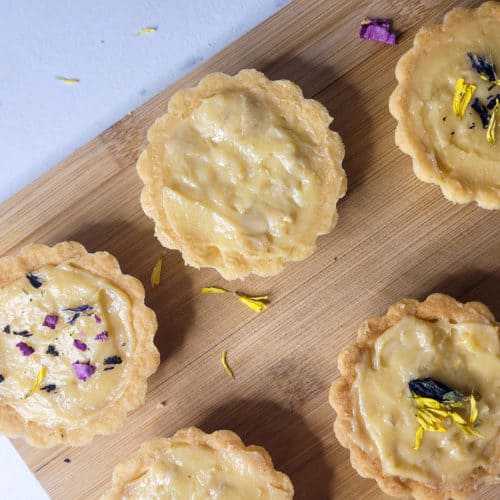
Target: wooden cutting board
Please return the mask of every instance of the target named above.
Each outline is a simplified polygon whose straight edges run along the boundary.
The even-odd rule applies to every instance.
[[[334,414],[327,401],[329,385],[338,375],[336,360],[339,351],[354,338],[358,325],[368,316],[384,313],[388,305],[404,297],[422,298],[439,290],[463,300],[477,299],[486,303],[500,319],[500,212],[482,210],[473,205],[455,206],[444,199],[437,187],[421,183],[413,175],[409,159],[394,146],[394,123],[386,104],[395,85],[394,70],[397,59],[409,48],[419,26],[440,21],[451,6],[479,4],[465,1],[361,1],[297,0],[91,141],[53,169],[0,206],[0,254],[14,254],[22,245],[35,241],[50,244],[70,239],[82,242],[91,250],[107,250],[117,256],[125,272],[141,278],[146,287],[148,304],[156,311],[160,325],[156,340],[163,362],[151,380],[145,405],[132,413],[125,428],[115,435],[97,438],[84,448],[33,449],[18,439],[14,444],[53,499],[96,498],[110,483],[111,471],[116,462],[132,453],[144,439],[159,435],[169,436],[182,426],[197,425],[209,432],[224,427],[238,432],[246,443],[260,444],[269,450],[277,467],[291,476],[298,499],[385,499],[373,480],[361,479],[350,466],[348,452],[338,444],[332,430]],[[306,96],[321,100],[335,118],[333,128],[341,133],[346,145],[345,167],[350,187],[340,206],[340,222],[332,234],[319,238],[317,252],[306,261],[288,265],[283,273],[270,279],[250,278],[242,282],[226,283],[214,271],[186,268],[178,252],[168,250],[161,286],[151,289],[148,277],[162,249],[153,236],[153,224],[143,215],[139,203],[140,182],[133,166],[144,144],[147,128],[166,110],[169,97],[180,88],[194,84],[206,73],[217,70],[234,73],[245,67],[257,67],[273,79],[288,78],[301,85]],[[357,40],[359,21],[365,16],[392,18],[400,35],[397,47]],[[200,286],[225,286],[251,293],[271,295],[272,307],[258,315],[226,296],[200,296]],[[220,354],[225,349],[237,379],[230,379],[220,365]],[[499,485],[477,496],[482,499],[500,498]]]

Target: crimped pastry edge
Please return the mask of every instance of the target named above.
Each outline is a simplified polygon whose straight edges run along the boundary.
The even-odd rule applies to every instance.
[[[93,274],[107,279],[126,293],[131,301],[132,321],[136,338],[135,349],[130,358],[128,369],[129,382],[120,398],[114,401],[113,405],[95,417],[91,418],[79,427],[66,428],[66,426],[48,427],[39,422],[25,420],[15,409],[6,404],[0,404],[0,431],[11,437],[22,437],[31,445],[37,447],[49,447],[59,445],[81,446],[91,441],[95,435],[111,434],[123,426],[128,412],[136,408],[144,402],[147,388],[147,378],[156,371],[160,360],[159,353],[152,341],[157,330],[156,314],[144,304],[145,294],[144,287],[138,279],[122,273],[117,259],[107,252],[88,253],[84,246],[76,242],[62,242],[51,247],[39,244],[31,244],[22,248],[17,256],[0,257],[0,287],[3,287],[28,273],[50,264],[70,263]]]
[[[345,149],[339,134],[328,128],[332,120],[326,108],[316,100],[304,98],[301,88],[289,80],[270,81],[263,73],[253,69],[244,69],[234,76],[230,76],[223,73],[211,73],[206,76],[194,87],[178,91],[170,99],[167,113],[157,119],[148,132],[148,146],[141,154],[137,163],[137,171],[144,184],[141,194],[141,205],[145,214],[155,222],[155,235],[164,247],[181,251],[184,261],[195,268],[206,267],[215,268],[226,280],[241,279],[252,273],[261,276],[272,276],[283,270],[286,262],[305,259],[313,253],[316,247],[316,240],[319,235],[330,233],[336,225],[338,217],[336,206],[337,201],[344,196],[347,186],[347,180],[342,165]],[[326,152],[328,159],[325,163],[323,188],[325,203],[310,229],[311,242],[297,241],[294,248],[289,249],[290,255],[284,256],[270,252],[259,258],[249,258],[239,252],[224,256],[219,252],[204,252],[195,241],[191,241],[173,230],[162,207],[161,175],[156,165],[152,166],[148,156],[155,131],[173,117],[180,119],[187,117],[200,105],[201,100],[227,90],[250,90],[261,94],[270,99],[278,106],[292,108],[301,116]]]
[[[395,141],[401,150],[412,158],[412,164],[414,173],[421,181],[439,186],[445,198],[452,202],[461,204],[476,202],[479,207],[491,210],[500,208],[500,189],[496,187],[483,188],[474,190],[469,186],[464,185],[459,179],[447,177],[440,169],[438,164],[433,155],[429,155],[429,150],[418,138],[417,134],[412,133],[412,120],[409,113],[408,96],[411,85],[415,64],[423,50],[430,44],[434,45],[441,39],[445,40],[454,28],[469,20],[471,16],[478,17],[494,17],[500,25],[500,2],[488,1],[474,9],[455,8],[446,14],[442,24],[421,28],[415,37],[413,47],[402,56],[396,65],[396,77],[398,84],[389,99],[389,111],[397,121],[395,136]]]
[[[120,500],[126,493],[126,486],[146,473],[150,464],[157,453],[166,451],[171,445],[182,443],[195,446],[206,446],[216,450],[224,450],[233,454],[240,461],[253,464],[268,484],[280,489],[292,500],[294,492],[293,486],[288,476],[282,472],[276,471],[269,453],[263,447],[252,445],[246,446],[237,434],[228,430],[219,430],[208,434],[195,427],[189,427],[178,430],[173,436],[168,438],[158,437],[145,441],[135,453],[115,466],[112,476],[112,487],[101,496],[101,500]]]
[[[465,498],[483,484],[496,483],[495,477],[480,466],[459,483],[450,485],[443,484],[435,488],[414,480],[385,474],[378,456],[371,456],[357,445],[352,438],[354,432],[351,424],[353,413],[352,387],[356,379],[356,366],[361,360],[364,353],[369,351],[379,336],[405,316],[409,315],[428,321],[433,321],[446,318],[458,323],[470,321],[500,326],[487,306],[479,302],[469,302],[464,304],[445,294],[436,293],[430,295],[422,302],[411,299],[404,299],[390,306],[385,315],[370,318],[361,325],[357,334],[357,340],[342,351],[338,358],[340,377],[333,382],[329,394],[329,403],[337,413],[334,425],[334,432],[341,445],[350,450],[350,460],[353,467],[362,477],[375,479],[378,485],[385,493],[397,497],[412,496],[417,499],[428,500],[447,500],[451,498],[455,500]],[[499,463],[500,455],[500,435],[491,447],[491,464]]]

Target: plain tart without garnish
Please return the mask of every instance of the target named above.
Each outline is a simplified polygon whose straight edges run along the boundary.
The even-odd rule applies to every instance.
[[[412,158],[414,172],[420,180],[438,185],[447,199],[457,203],[477,202],[480,207],[488,209],[500,209],[500,76],[495,68],[500,68],[500,2],[486,2],[476,9],[455,8],[446,15],[442,24],[423,28],[416,35],[413,47],[399,61],[396,67],[397,86],[390,99],[389,109],[398,122],[395,138],[400,149]]]
[[[259,446],[245,446],[237,434],[227,430],[221,430],[208,434],[195,427],[180,429],[172,438],[155,438],[143,443],[137,452],[117,465],[113,473],[112,488],[102,496],[100,500],[151,499],[179,499],[204,500],[208,498],[216,500],[284,500],[293,498],[294,489],[288,476],[275,470],[271,458],[265,449]]]
[[[122,273],[116,259],[107,252],[88,253],[80,243],[64,242],[51,247],[33,244],[22,248],[18,256],[0,258],[0,432],[13,437],[22,437],[33,446],[45,447],[61,444],[76,446],[86,444],[96,435],[113,433],[124,424],[127,413],[144,402],[148,378],[159,365],[159,354],[152,341],[158,327],[155,313],[144,305],[144,289],[139,280]]]
[[[315,100],[305,99],[300,88],[288,80],[271,81],[258,71],[247,68],[234,76],[218,73],[208,74],[196,87],[179,91],[170,99],[167,113],[156,120],[148,132],[149,145],[138,160],[137,169],[144,184],[141,196],[142,209],[155,222],[155,235],[165,247],[180,250],[186,263],[195,267],[213,267],[226,279],[243,278],[251,273],[263,276],[274,275],[282,270],[286,262],[301,260],[311,255],[315,249],[317,237],[332,230],[337,220],[336,203],[346,192],[346,177],[341,165],[344,157],[344,146],[340,136],[329,128],[332,119],[325,107]]]
[[[361,476],[375,479],[382,490],[393,496],[441,500],[467,498],[484,484],[498,482],[500,471],[500,351],[499,325],[489,309],[479,302],[461,303],[446,295],[432,294],[425,301],[403,300],[392,305],[385,316],[371,318],[360,327],[356,341],[340,354],[338,362],[341,377],[332,384],[329,401],[337,414],[334,429],[339,442],[350,451],[351,463]]]

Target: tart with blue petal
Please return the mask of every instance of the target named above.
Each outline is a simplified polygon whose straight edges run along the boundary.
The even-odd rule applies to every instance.
[[[158,326],[154,312],[144,305],[144,289],[139,280],[122,273],[117,260],[107,252],[88,253],[80,243],[64,242],[51,247],[43,245],[30,245],[23,248],[18,255],[0,258],[0,431],[12,437],[23,437],[30,445],[42,447],[64,444],[76,446],[89,442],[95,435],[112,433],[124,425],[127,413],[144,402],[148,378],[159,365],[159,354],[152,341]]]

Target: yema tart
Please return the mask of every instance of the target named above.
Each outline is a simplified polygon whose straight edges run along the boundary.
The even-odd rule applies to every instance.
[[[401,58],[396,67],[397,87],[390,98],[389,109],[398,122],[395,139],[401,150],[412,158],[414,172],[420,180],[438,185],[447,199],[456,203],[476,202],[481,207],[487,209],[500,209],[500,105],[500,75],[496,69],[500,70],[500,2],[486,2],[476,9],[455,8],[446,15],[442,24],[423,28],[416,35],[413,47]]]
[[[340,354],[338,361],[340,376],[331,387],[330,402],[337,414],[334,426],[335,433],[341,445],[349,449],[351,463],[361,476],[375,479],[382,490],[393,496],[432,500],[467,498],[486,484],[500,481],[500,347],[499,326],[488,307],[478,302],[461,303],[446,295],[432,294],[425,301],[403,300],[392,305],[385,316],[370,318],[358,330],[357,340]]]
[[[288,500],[293,498],[294,489],[288,476],[275,470],[271,458],[265,449],[259,446],[245,446],[239,437],[231,431],[220,430],[208,435],[196,427],[180,429],[172,438],[155,438],[145,442],[136,453],[118,464],[114,469],[111,489],[101,497],[101,500],[126,500],[151,498],[168,500],[181,499],[204,500],[208,498],[216,500]]]
[[[76,446],[86,444],[96,435],[110,433],[123,426],[127,413],[144,402],[147,378],[155,371],[159,363],[159,354],[152,341],[158,326],[154,312],[144,305],[144,288],[136,278],[122,274],[117,260],[107,252],[89,253],[77,242],[63,242],[54,246],[30,245],[23,248],[17,256],[0,258],[0,432],[13,437],[23,437],[32,446],[45,447],[61,444]]]
[[[332,118],[319,102],[304,98],[300,87],[287,80],[272,81],[256,70],[242,70],[234,77],[219,72],[207,75],[196,87],[179,91],[170,100],[167,113],[156,120],[148,132],[149,145],[138,160],[137,169],[144,184],[141,196],[142,209],[155,222],[155,235],[165,247],[180,250],[186,263],[195,267],[213,267],[226,279],[243,278],[251,273],[263,276],[274,275],[282,270],[286,262],[301,260],[314,253],[317,237],[332,230],[337,220],[336,204],[346,191],[346,177],[341,165],[344,155],[344,147],[340,136],[329,128]]]

